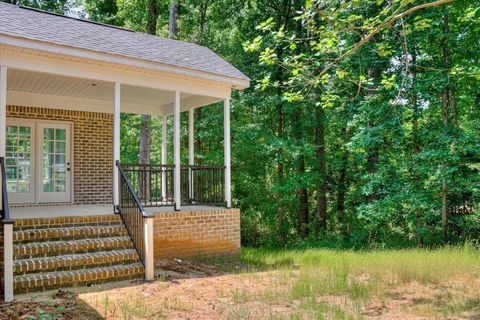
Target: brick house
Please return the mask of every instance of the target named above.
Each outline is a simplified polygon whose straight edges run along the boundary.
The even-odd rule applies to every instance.
[[[237,253],[240,247],[240,211],[231,208],[230,167],[230,98],[232,90],[241,90],[250,86],[248,78],[213,52],[204,47],[83,20],[53,14],[29,8],[0,3],[0,161],[2,241],[1,286],[6,301],[11,301],[15,293],[133,278],[153,279],[155,261],[167,257],[188,257],[209,254]],[[162,141],[152,141],[162,145],[162,165],[123,164],[120,160],[120,113],[160,116],[163,130]],[[224,163],[207,166],[194,165],[194,109],[219,102],[223,103],[224,123]],[[189,112],[188,165],[181,164],[180,125],[180,112]],[[173,116],[173,163],[167,163],[167,119]]]

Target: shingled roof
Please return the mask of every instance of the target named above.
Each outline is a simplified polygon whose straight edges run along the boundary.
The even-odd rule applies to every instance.
[[[249,78],[208,48],[193,44],[164,38],[80,19],[73,18],[24,7],[12,5],[0,2],[0,33],[9,36],[30,39],[49,43],[111,54],[200,71],[249,81]]]

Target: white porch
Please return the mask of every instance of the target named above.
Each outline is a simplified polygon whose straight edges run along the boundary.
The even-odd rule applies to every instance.
[[[224,118],[224,178],[224,202],[227,208],[231,206],[230,176],[230,88],[226,91],[204,87],[205,83],[198,80],[187,85],[183,80],[178,83],[178,89],[174,91],[170,90],[171,85],[177,81],[173,77],[162,90],[157,85],[163,81],[156,82],[154,87],[142,87],[118,81],[109,82],[99,79],[72,76],[68,68],[61,73],[51,73],[22,69],[26,66],[12,62],[12,66],[0,65],[0,132],[6,132],[8,124],[22,119],[7,119],[7,106],[21,106],[59,110],[69,110],[108,113],[113,115],[112,193],[114,206],[119,206],[118,167],[114,164],[120,160],[120,113],[128,113],[158,115],[163,129],[162,141],[152,141],[152,144],[162,144],[162,165],[171,165],[173,172],[173,198],[164,205],[174,205],[178,211],[182,208],[182,169],[180,161],[181,144],[180,139],[180,112],[188,112],[189,116],[188,133],[188,166],[194,166],[194,152],[194,109],[213,103],[223,102]],[[31,150],[30,167],[32,173],[37,171],[37,176],[29,179],[37,178],[38,182],[29,184],[34,189],[41,189],[41,174],[44,169],[38,165],[39,159],[33,158],[42,151]],[[71,176],[71,189],[74,187],[73,175],[76,168],[72,150],[71,156],[66,155],[64,166]],[[46,199],[55,199],[59,202],[68,202],[74,205],[73,190],[66,190],[71,193],[69,197],[52,194]],[[6,135],[0,135],[0,157],[10,158],[12,153],[7,153]],[[173,163],[167,163],[167,148],[170,138],[173,138]],[[22,204],[49,204],[43,199],[30,195],[27,201]],[[173,117],[174,128],[172,137],[167,136],[167,119],[169,115]],[[11,193],[11,200],[14,204],[19,195]],[[200,91],[214,96],[200,95]],[[38,147],[43,141],[39,138]],[[18,162],[21,160],[9,159]],[[31,66],[36,70],[39,68]]]

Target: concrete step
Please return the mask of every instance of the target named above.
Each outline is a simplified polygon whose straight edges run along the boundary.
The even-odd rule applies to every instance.
[[[79,226],[53,228],[29,229],[14,231],[13,235],[14,243],[23,243],[43,241],[63,240],[78,239],[95,238],[119,236],[127,236],[128,234],[124,225],[120,223],[112,225],[101,226],[97,225]]]
[[[14,259],[17,260],[41,257],[45,257],[72,254],[77,254],[93,252],[108,251],[119,249],[134,249],[133,244],[129,236],[124,236],[120,237],[111,237],[92,239],[66,240],[55,241],[37,242],[17,244],[14,245]]]
[[[136,262],[141,262],[135,249],[125,249],[121,250],[105,251],[98,252],[79,254],[63,255],[59,256],[14,260],[14,275],[21,275],[44,272],[57,271],[64,271],[80,269],[84,269],[102,266],[109,266],[125,264]]]
[[[14,277],[14,289],[15,293],[22,293],[47,290],[82,285],[87,285],[112,281],[118,281],[128,279],[141,279],[144,275],[144,268],[141,262],[124,265],[118,265],[88,269],[67,271],[60,271],[36,274],[23,275]]]

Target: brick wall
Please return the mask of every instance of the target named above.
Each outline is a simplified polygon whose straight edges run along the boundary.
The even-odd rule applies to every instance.
[[[240,249],[240,209],[219,209],[207,211],[177,212],[159,213],[155,215],[153,228],[154,230],[154,256],[156,261],[166,258],[174,258],[181,257],[186,258],[207,255],[215,255],[238,254]]]
[[[7,106],[7,117],[50,120],[67,121],[73,122],[74,146],[73,164],[74,166],[74,200],[75,204],[112,204],[112,198],[113,129],[113,115],[109,114],[101,113],[79,111],[15,106]]]

